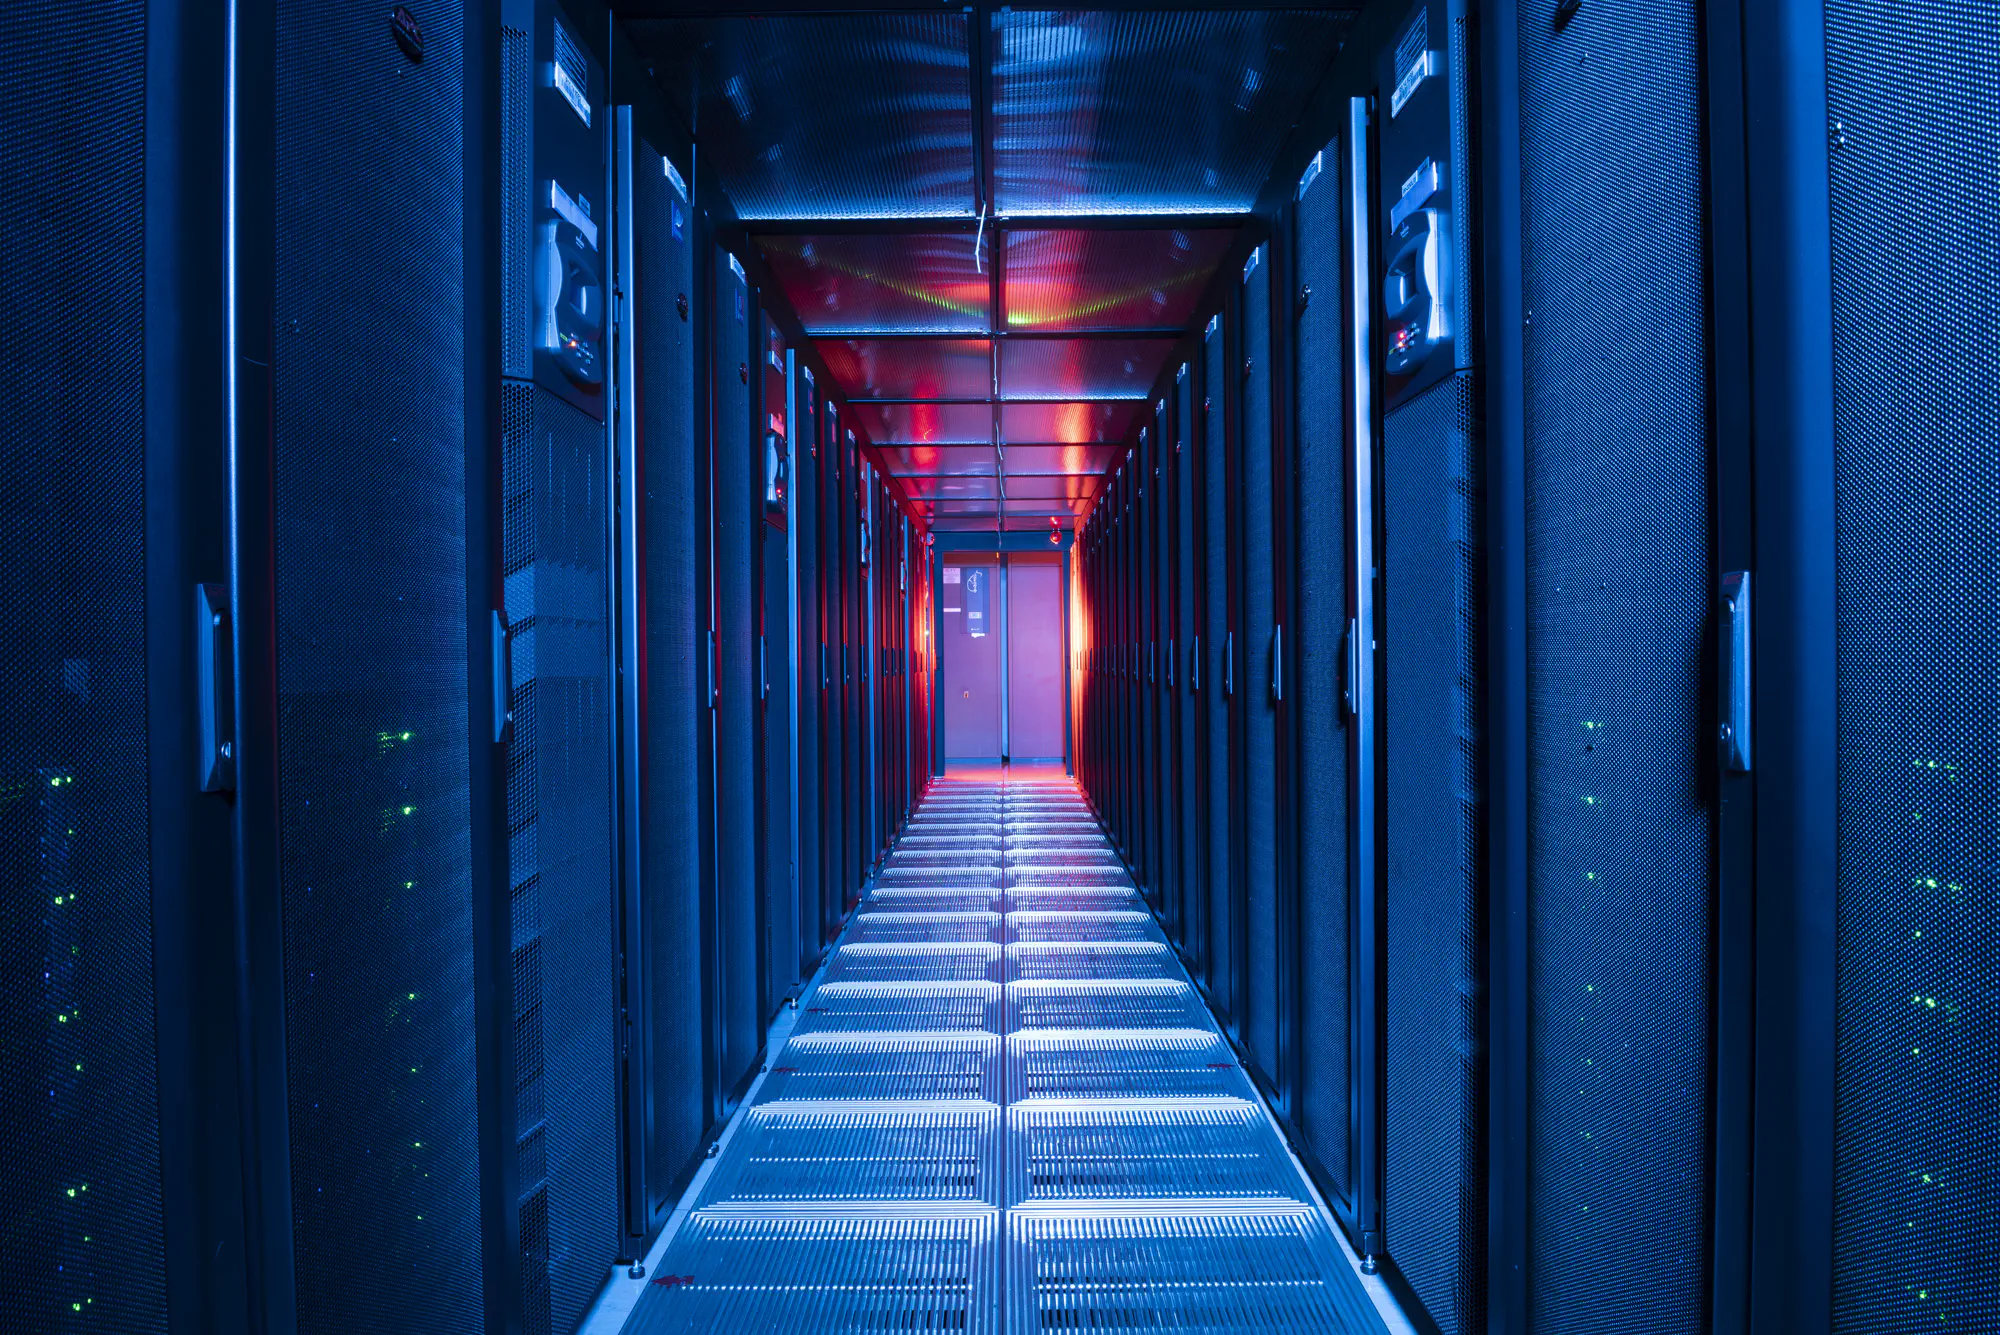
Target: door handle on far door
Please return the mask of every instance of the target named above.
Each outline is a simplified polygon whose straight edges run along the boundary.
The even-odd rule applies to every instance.
[[[1723,769],[1730,773],[1750,773],[1752,766],[1752,660],[1751,572],[1737,571],[1724,574],[1722,582],[1724,623],[1722,637],[1724,682],[1721,697],[1721,718],[1718,731]]]

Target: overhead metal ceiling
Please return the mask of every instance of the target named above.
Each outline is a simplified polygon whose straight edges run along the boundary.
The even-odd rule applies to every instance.
[[[916,12],[887,0],[874,12],[801,14],[799,0],[749,0],[743,11],[696,14],[670,0],[626,0],[619,13],[702,145],[704,169],[721,183],[882,461],[922,517],[940,529],[1038,528],[1084,511],[1142,412],[1142,405],[1355,15],[1352,10],[1255,10],[1229,6],[1069,11],[1011,8],[980,0],[952,13]]]

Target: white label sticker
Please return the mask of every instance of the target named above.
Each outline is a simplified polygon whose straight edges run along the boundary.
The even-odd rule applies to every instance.
[[[571,196],[556,182],[551,180],[549,184],[550,208],[579,231],[593,250],[598,249],[598,230],[596,225]]]
[[[948,585],[956,585],[961,582],[962,570],[958,567],[946,567],[944,571],[944,583]]]
[[[1426,79],[1437,72],[1438,64],[1435,52],[1425,51],[1418,60],[1400,79],[1391,101],[1391,119],[1395,118]]]
[[[553,84],[588,128],[591,123],[591,108],[588,96],[588,63],[581,48],[558,17],[553,21],[554,39]]]
[[[687,200],[687,191],[686,182],[671,160],[663,157],[662,159],[666,177],[683,200]]]

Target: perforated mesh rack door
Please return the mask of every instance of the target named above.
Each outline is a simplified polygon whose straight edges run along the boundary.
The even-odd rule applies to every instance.
[[[1471,378],[1459,375],[1434,387],[1387,418],[1384,435],[1385,553],[1386,896],[1384,1243],[1427,1310],[1446,1335],[1463,1335],[1483,1328],[1485,1231],[1483,1121],[1485,1061],[1481,1010],[1486,926],[1478,880],[1484,835],[1476,687],[1480,658],[1477,424]]]
[[[1210,991],[1224,1011],[1234,1011],[1238,981],[1237,961],[1241,950],[1233,898],[1235,852],[1232,840],[1231,808],[1235,799],[1230,781],[1231,723],[1225,669],[1229,629],[1228,474],[1226,415],[1226,338],[1217,324],[1202,345],[1200,542],[1201,546],[1200,641],[1197,666],[1200,693],[1202,793],[1205,814],[1203,883],[1208,904]]]
[[[692,1216],[667,1251],[627,1326],[632,1335],[687,1331],[814,1330],[837,1331],[951,1331],[987,1335],[998,1329],[997,1211],[967,1210],[943,1215],[865,1214],[760,1215],[705,1211]]]
[[[1294,254],[1300,290],[1294,311],[1297,496],[1287,508],[1296,528],[1296,686],[1298,839],[1300,1082],[1293,1110],[1309,1152],[1339,1192],[1351,1198],[1350,1143],[1350,984],[1349,710],[1344,695],[1353,647],[1348,640],[1351,440],[1345,417],[1347,342],[1344,320],[1350,307],[1342,272],[1344,248],[1342,146],[1336,141],[1322,149],[1323,166],[1297,200]]]
[[[759,1010],[755,745],[754,731],[759,703],[755,664],[752,555],[760,520],[760,502],[752,491],[748,379],[756,360],[748,287],[725,252],[714,253],[713,434],[710,483],[713,497],[716,668],[715,707],[716,938],[720,943],[713,998],[721,1034],[721,1084],[728,1090],[748,1072],[762,1039]]]
[[[8,913],[0,944],[0,1211],[8,1222],[0,1256],[0,1326],[10,1330],[163,1331],[166,1318],[154,1017],[151,879],[148,857],[144,365],[146,6],[131,1],[81,6],[30,0],[0,8],[0,235],[9,276],[0,328],[0,670],[9,702],[0,726],[0,883]]]
[[[693,282],[692,225],[660,159],[646,146],[634,182],[636,282],[634,296],[636,351],[645,372],[634,388],[642,443],[645,677],[650,698],[645,707],[642,850],[649,1052],[653,1108],[647,1159],[666,1180],[694,1153],[707,1116],[703,1101],[700,848],[707,838],[695,776],[706,715],[697,573],[704,534],[696,531],[700,480],[694,433],[694,341],[689,298]]]
[[[1847,0],[1826,4],[1828,112],[1835,136],[1831,157],[1838,835],[1834,1329],[1844,1335],[2000,1328],[2000,1272],[1992,1260],[2000,1200],[2000,1099],[1993,1077],[2000,1055],[2000,652],[1994,606],[2000,563],[1995,521],[2000,485],[2000,333],[1994,317],[2000,222],[1994,211],[1992,142],[2000,120],[1990,72],[2000,57],[2000,34],[1980,7],[1928,0],[1889,11]]]
[[[300,1330],[478,1330],[481,1304],[467,707],[462,245],[462,31],[459,11],[426,13],[424,61],[406,62],[378,26],[315,0],[280,0],[276,12],[276,151],[274,413],[280,858],[291,1200]]]
[[[1529,1045],[1527,1301],[1531,1329],[1584,1330],[1602,1322],[1607,1291],[1622,1294],[1621,1331],[1696,1332],[1708,1326],[1713,849],[1707,646],[1713,579],[1700,5],[1674,0],[1622,12],[1583,10],[1558,29],[1545,14],[1520,14],[1522,301],[1534,318],[1523,339],[1526,516]]]
[[[543,1175],[520,1179],[520,1224],[531,1292],[547,1291],[549,1329],[572,1329],[601,1282],[601,1268],[618,1247],[617,1114],[611,1010],[615,1001],[610,749],[611,701],[606,553],[608,484],[604,428],[585,413],[538,387],[508,382],[503,388],[503,559],[517,708],[508,761],[518,1138],[523,1162]],[[527,1315],[541,1320],[539,1295]]]

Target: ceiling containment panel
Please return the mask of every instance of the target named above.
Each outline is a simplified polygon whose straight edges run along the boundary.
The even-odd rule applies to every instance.
[[[860,14],[625,21],[653,71],[686,117],[740,218],[762,219],[972,216],[976,211],[969,20],[962,14]]]
[[[1033,444],[1080,444],[1121,442],[1141,405],[1138,401],[1114,402],[1037,402],[1007,403],[1001,408],[1001,439],[1012,448],[1014,442]]]
[[[1019,475],[1102,474],[1124,458],[1127,447],[1122,444],[1104,445],[1017,445],[1005,447],[1004,456],[1005,473],[1010,478]]]
[[[885,468],[899,476],[907,478],[923,475],[946,476],[996,476],[997,455],[989,443],[973,446],[877,446],[876,452]]]
[[[877,339],[818,339],[814,345],[832,375],[850,399],[986,399],[991,393],[991,344],[984,340]]]
[[[983,335],[989,331],[989,280],[975,259],[973,233],[845,234],[762,236],[756,240],[786,297],[808,332],[815,334],[922,333]]]
[[[1010,474],[1006,484],[1009,501],[1086,502],[1097,494],[1103,480],[1095,475],[1022,475]]]
[[[1001,11],[992,16],[995,208],[1003,215],[1240,212],[1251,209],[1284,141],[1356,16],[1350,11],[1114,11]]]
[[[1143,399],[1149,394],[1168,355],[1176,345],[1174,339],[1014,339],[1001,345],[1000,384],[1002,397],[1015,400],[1116,399]]]
[[[985,404],[885,404],[850,401],[849,415],[877,445],[933,444],[952,445],[991,444],[992,424],[991,408]]]
[[[944,476],[902,475],[905,492],[914,500],[923,503],[952,500],[993,500],[998,498],[998,480],[989,476]]]
[[[1068,331],[1134,329],[1185,329],[1217,265],[1237,233],[1232,228],[1157,228],[1138,230],[1059,229],[1006,232],[1004,306],[1010,331]]]

